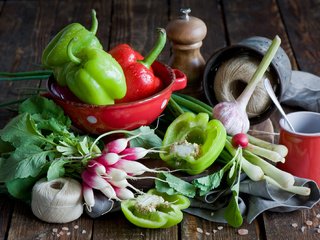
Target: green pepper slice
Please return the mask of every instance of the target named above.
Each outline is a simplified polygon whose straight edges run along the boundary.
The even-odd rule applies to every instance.
[[[181,222],[183,218],[183,214],[181,210],[189,207],[190,203],[189,199],[181,195],[168,195],[164,193],[158,193],[155,189],[151,189],[145,195],[141,195],[134,199],[125,200],[121,202],[121,207],[122,211],[127,219],[132,223],[137,226],[144,228],[167,228],[176,225]]]
[[[160,154],[161,159],[167,163],[170,166],[176,169],[180,169],[191,175],[199,174],[209,167],[217,158],[225,146],[226,136],[226,131],[222,123],[218,120],[214,119],[209,121],[209,115],[205,113],[200,113],[196,115],[190,112],[186,112],[177,117],[168,127],[163,140],[163,147],[164,153]]]

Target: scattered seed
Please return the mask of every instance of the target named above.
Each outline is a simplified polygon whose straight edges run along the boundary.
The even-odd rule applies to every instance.
[[[205,233],[208,237],[210,234],[209,232],[205,232]]]
[[[304,226],[301,227],[301,232],[304,232],[306,227]]]
[[[238,234],[242,236],[243,235],[247,235],[248,233],[248,229],[238,229]]]
[[[67,227],[62,227],[63,232],[64,231],[68,231],[70,229]]]
[[[58,231],[58,229],[57,228],[53,228],[52,231],[52,232],[57,233]]]
[[[316,217],[319,218],[320,218],[320,214],[317,214]]]
[[[217,228],[218,230],[222,230],[223,228],[223,226],[218,226]]]
[[[202,229],[198,227],[197,230],[197,232],[202,233],[203,233],[203,230]]]
[[[215,229],[214,228],[213,233],[216,233],[218,231]]]
[[[298,226],[298,224],[296,223],[292,223],[291,226],[295,228],[299,227]]]
[[[214,216],[214,212],[210,212],[212,213],[209,215]]]
[[[79,227],[80,226],[76,225],[75,224],[74,229],[78,229]]]
[[[306,222],[305,220],[305,224],[308,226],[312,226],[313,222],[311,220],[307,220]]]
[[[86,234],[86,230],[82,230],[82,234]]]

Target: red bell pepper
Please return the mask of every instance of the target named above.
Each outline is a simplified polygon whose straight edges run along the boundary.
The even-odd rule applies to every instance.
[[[110,50],[109,53],[116,59],[123,69],[126,80],[127,88],[127,92],[124,98],[115,101],[118,103],[130,102],[142,99],[150,96],[160,91],[163,85],[160,79],[156,76],[155,76],[151,67],[152,63],[154,62],[161,52],[166,42],[166,33],[164,29],[160,28],[158,30],[159,36],[157,41],[154,47],[146,57],[144,58],[127,44],[121,44]]]

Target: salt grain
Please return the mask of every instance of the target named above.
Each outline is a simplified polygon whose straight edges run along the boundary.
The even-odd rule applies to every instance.
[[[291,226],[295,228],[299,227],[298,226],[298,224],[296,223],[292,223]]]
[[[60,231],[59,234],[59,235],[63,236],[61,235],[64,235],[64,232]]]
[[[304,226],[301,227],[301,232],[304,232],[306,227]]]
[[[208,237],[210,234],[209,232],[205,232],[205,233]]]
[[[70,234],[71,236],[71,232],[67,232],[68,237]]]
[[[197,232],[202,233],[203,233],[203,230],[201,228],[197,228]]]
[[[217,228],[218,230],[222,230],[223,228],[223,226],[218,226]]]
[[[319,218],[320,218],[320,214],[317,214],[316,217]]]
[[[86,230],[82,230],[82,234],[86,234]]]
[[[248,229],[238,229],[238,234],[241,235],[247,235],[248,233]]]
[[[68,231],[70,229],[67,227],[62,227],[63,232],[64,231]]]
[[[212,213],[209,215],[214,216],[214,212],[210,212]]]
[[[317,233],[320,233],[320,229],[317,229]]]
[[[75,224],[74,229],[78,229],[79,227],[80,226],[76,225]]]
[[[218,231],[214,229],[213,232],[214,233],[216,233]]]
[[[304,222],[306,223],[305,224],[308,226],[312,226],[313,222],[309,220],[308,220]]]
[[[57,233],[58,231],[58,229],[57,228],[53,228],[52,231],[52,232]]]

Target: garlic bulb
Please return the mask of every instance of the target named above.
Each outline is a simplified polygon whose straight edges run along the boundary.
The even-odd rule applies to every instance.
[[[273,40],[265,55],[262,60],[249,82],[247,86],[241,94],[235,101],[231,102],[222,102],[216,105],[213,109],[213,117],[221,121],[224,125],[228,134],[233,136],[238,133],[246,133],[249,129],[250,125],[246,109],[248,102],[254,91],[258,83],[261,79],[269,66],[279,47],[281,42],[280,38],[277,35]]]
[[[238,133],[247,133],[249,129],[250,125],[249,120],[247,114],[236,101],[234,102],[222,102],[216,105],[213,109],[213,117],[220,120],[226,129],[228,134],[232,136]]]

